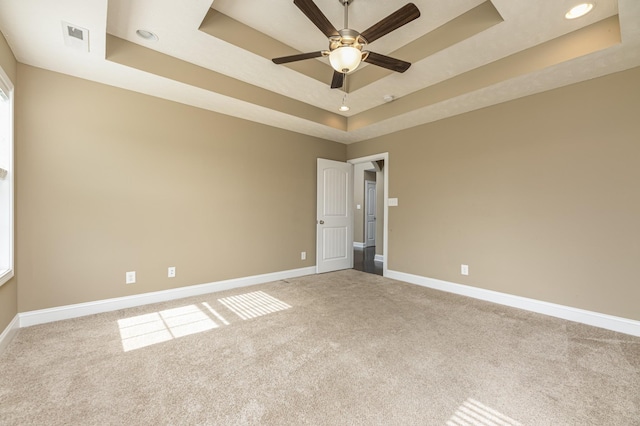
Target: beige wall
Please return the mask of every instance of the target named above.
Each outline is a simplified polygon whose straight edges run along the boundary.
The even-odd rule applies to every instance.
[[[390,196],[399,198],[399,206],[389,208],[389,269],[639,320],[640,287],[637,272],[640,255],[640,119],[640,67],[631,70],[513,101],[349,146],[348,159],[389,151]],[[470,276],[459,275],[462,263],[470,266]]]
[[[314,265],[315,253],[315,158],[342,160],[389,151],[391,168],[389,197],[399,197],[399,207],[389,208],[389,269],[396,270],[640,320],[636,302],[640,297],[635,271],[640,252],[640,166],[640,123],[636,117],[640,107],[640,68],[521,99],[349,146],[284,131],[163,100],[22,65],[17,66],[4,40],[0,40],[0,63],[17,85],[17,277],[0,288],[0,331],[18,312],[120,296]],[[125,286],[124,272],[136,269],[139,282]],[[166,279],[166,267],[177,266],[178,278]],[[468,278],[458,274],[461,262],[471,265]],[[299,261],[302,250],[307,251],[307,261]]]
[[[17,313],[17,276],[10,280],[0,287],[0,335],[13,319]],[[0,66],[12,81],[15,86],[16,83],[16,60],[7,43],[3,35],[0,33]]]
[[[0,33],[0,65],[4,71],[15,85],[16,83],[16,75],[17,62],[7,42],[2,33]]]
[[[278,129],[20,64],[18,68],[18,172],[17,205],[19,213],[18,234],[19,311],[26,311],[305,267],[315,265],[315,229],[316,157],[345,161],[346,149],[344,145]],[[125,271],[137,271],[137,284],[125,285]],[[168,266],[177,267],[177,278],[167,279]],[[307,261],[300,261],[300,251],[307,251]]]

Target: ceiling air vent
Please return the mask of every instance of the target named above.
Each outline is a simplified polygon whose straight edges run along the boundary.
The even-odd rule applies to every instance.
[[[62,23],[63,35],[65,45],[84,52],[89,52],[89,32],[87,29],[80,27],[74,25],[63,21]]]

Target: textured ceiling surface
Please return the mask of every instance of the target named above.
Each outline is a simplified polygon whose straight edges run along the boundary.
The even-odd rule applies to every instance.
[[[0,28],[17,58],[22,63],[314,136],[345,143],[360,141],[509,100],[631,68],[640,65],[640,2],[636,0],[598,0],[592,13],[575,20],[565,20],[564,15],[578,0],[461,0],[453,2],[414,0],[422,16],[370,44],[366,49],[413,63],[410,69],[401,75],[366,63],[348,76],[344,90],[329,88],[332,71],[326,58],[312,59],[290,65],[275,65],[270,58],[328,49],[327,39],[290,0],[55,0],[0,0]],[[349,8],[349,27],[361,32],[407,3],[403,1],[353,0]],[[64,22],[89,30],[89,51],[66,46],[63,36]],[[343,28],[344,10],[339,0],[314,0],[319,8],[337,29]],[[135,34],[139,28],[154,32],[159,40],[146,41]],[[337,111],[343,101],[351,107],[349,112]],[[384,102],[387,96],[393,96],[393,102]]]

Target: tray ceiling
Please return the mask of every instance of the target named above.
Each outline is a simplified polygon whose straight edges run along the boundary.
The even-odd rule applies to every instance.
[[[178,2],[169,0],[28,0],[0,2],[0,27],[19,62],[91,80],[326,139],[349,143],[371,138],[547,90],[631,68],[640,65],[640,3],[636,0],[598,0],[592,13],[576,20],[565,20],[564,15],[577,1],[561,0],[519,1],[507,0],[413,1],[422,13],[418,19],[369,44],[369,50],[412,62],[411,68],[401,75],[366,63],[348,77],[344,90],[329,88],[332,72],[326,57],[285,65],[274,65],[270,58],[327,49],[327,39],[290,0],[191,0]],[[405,1],[354,0],[349,9],[349,27],[361,32],[404,5]],[[89,30],[89,52],[66,45],[63,36],[64,22]],[[318,0],[314,1],[338,30],[343,26],[343,8],[338,0]],[[135,33],[140,28],[157,34],[158,41],[145,40]],[[343,100],[351,109],[347,112],[337,111]]]

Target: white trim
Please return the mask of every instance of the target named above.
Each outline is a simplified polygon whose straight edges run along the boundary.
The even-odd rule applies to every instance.
[[[537,300],[479,288],[449,282],[391,270],[387,270],[387,277],[401,281],[451,293],[457,294],[538,313],[623,333],[640,337],[640,321],[633,320],[567,306]]]
[[[0,335],[0,352],[1,354],[4,350],[14,338],[19,328],[19,317],[17,314]]]
[[[375,262],[384,262],[384,256],[379,254],[375,254],[374,261]]]
[[[9,250],[8,268],[0,278],[0,286],[6,283],[14,276],[15,262],[15,166],[14,162],[15,152],[15,111],[14,107],[15,89],[14,84],[5,72],[0,65],[0,90],[4,92],[9,101],[10,115],[11,120],[8,127],[10,145],[9,150],[9,155],[7,167],[8,175],[4,178],[9,180],[9,196],[8,205],[3,208],[8,208],[9,230],[9,234],[5,237],[8,238]]]
[[[353,243],[353,247],[356,248],[363,248],[365,247],[365,243],[361,242],[358,242],[354,241]]]
[[[315,274],[315,266],[310,267],[239,278],[154,292],[77,304],[26,312],[18,314],[20,327],[25,327],[62,320],[74,318],[128,308],[200,295],[291,278]]]
[[[14,273],[13,269],[9,269],[7,270],[3,270],[0,274],[0,286],[1,286],[7,282],[12,278],[14,277]]]
[[[366,162],[382,160],[384,161],[383,177],[383,192],[384,206],[383,229],[383,253],[382,255],[384,259],[388,258],[388,227],[389,211],[388,207],[389,189],[389,172],[390,168],[389,159],[389,153],[387,152],[348,160],[349,163],[354,164],[358,164]],[[383,262],[383,276],[387,277],[388,270],[387,267],[387,262]]]

